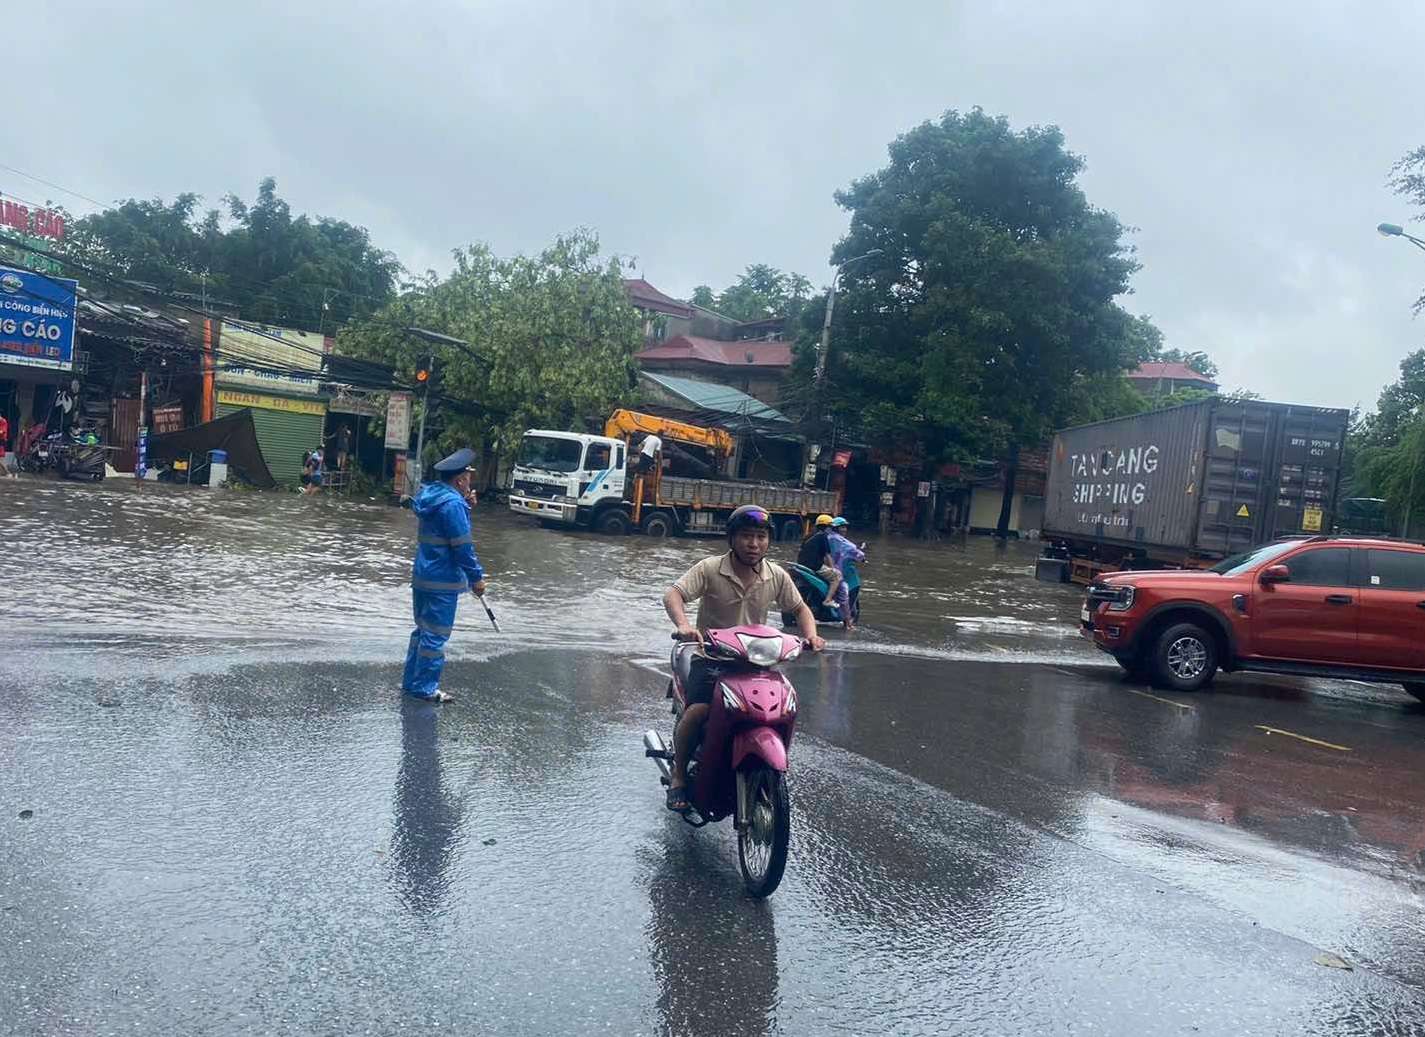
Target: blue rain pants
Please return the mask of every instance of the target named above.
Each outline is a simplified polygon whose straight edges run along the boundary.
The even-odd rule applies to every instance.
[[[410,638],[403,676],[402,687],[406,693],[418,698],[432,698],[439,688],[439,684],[445,661],[445,645],[452,632],[459,598],[459,593],[432,592],[413,589],[413,609],[415,625]]]

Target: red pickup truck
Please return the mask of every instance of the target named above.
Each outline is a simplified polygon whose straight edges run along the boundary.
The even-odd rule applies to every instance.
[[[1400,684],[1413,696],[1425,702],[1425,545],[1381,539],[1318,536],[1275,541],[1202,570],[1129,571],[1100,576],[1089,586],[1081,617],[1082,633],[1118,661],[1129,674],[1174,691],[1194,691],[1209,683],[1217,670],[1247,670]]]

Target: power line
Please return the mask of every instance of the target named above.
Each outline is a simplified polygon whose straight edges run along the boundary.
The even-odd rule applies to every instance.
[[[11,173],[98,206],[102,209],[111,207],[93,198],[64,187],[45,179],[4,164],[0,162],[0,169]]]
[[[286,309],[312,309],[321,324],[322,312],[317,308],[329,300],[314,304],[313,299],[304,299],[292,294],[280,294],[272,290],[271,284],[260,284],[220,273],[221,279],[236,289],[243,290],[258,300],[268,299]],[[2,169],[94,204],[102,211],[118,215],[135,229],[139,229],[122,209],[123,202],[106,204],[81,193],[11,166],[0,163]],[[339,295],[381,306],[389,304],[390,299],[376,297],[342,287],[323,285],[321,291],[333,293],[331,297]],[[172,263],[187,276],[197,279],[202,275],[185,267],[172,257],[159,254],[160,258]],[[14,195],[10,196],[33,207],[42,208],[42,204]],[[310,218],[304,214],[297,219],[307,218],[312,225],[316,226],[329,217]],[[399,271],[407,272],[397,259]],[[378,250],[383,253],[390,254],[387,250]]]
[[[114,320],[130,324],[157,343],[166,344],[174,354],[199,354],[211,357],[216,365],[219,360],[226,361],[225,371],[238,367],[261,372],[292,377],[320,377],[321,369],[288,365],[223,348],[220,344],[208,350],[184,338],[172,338],[147,325],[141,324],[130,314],[109,311],[106,315]],[[255,327],[246,327],[244,322],[217,317],[256,335],[267,338],[317,358],[326,358],[328,353],[277,336]],[[417,391],[417,386],[388,377],[383,382],[370,384],[342,383],[366,390]],[[149,347],[95,331],[84,332],[77,326],[78,314],[76,306],[76,332],[121,342],[133,353],[146,353]],[[111,279],[66,257],[61,261],[105,282],[131,288],[134,283],[120,279]],[[342,357],[342,361],[357,367],[367,364],[372,375],[386,375],[386,366],[364,358]],[[476,402],[457,397],[441,397],[447,401],[475,408],[481,413],[496,413]],[[21,268],[57,285],[58,280],[44,271],[21,265]],[[174,303],[174,308],[186,310],[212,319],[216,316],[190,306]],[[206,362],[194,362],[190,370],[194,373],[207,373]],[[27,295],[58,305],[62,303],[26,290]],[[16,242],[14,246],[44,256],[49,254]],[[108,307],[113,304],[93,302],[97,306]]]

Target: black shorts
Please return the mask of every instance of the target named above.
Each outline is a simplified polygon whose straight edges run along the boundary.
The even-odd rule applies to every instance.
[[[685,690],[686,696],[685,705],[710,704],[716,683],[723,673],[722,667],[704,658],[694,655],[690,662],[690,677]]]

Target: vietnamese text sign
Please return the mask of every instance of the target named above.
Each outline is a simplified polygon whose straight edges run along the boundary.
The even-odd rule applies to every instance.
[[[319,379],[326,342],[322,335],[290,329],[223,320],[219,340],[219,366],[216,377],[219,385],[248,387],[284,393],[314,396],[320,392]]]
[[[392,392],[389,398],[386,419],[385,449],[405,450],[409,447],[411,416],[411,394],[407,392]]]
[[[217,394],[218,403],[233,406],[312,415],[324,415],[326,411],[326,404],[320,400],[286,398],[235,390],[220,389]]]
[[[69,371],[73,364],[77,283],[0,266],[0,362]]]

